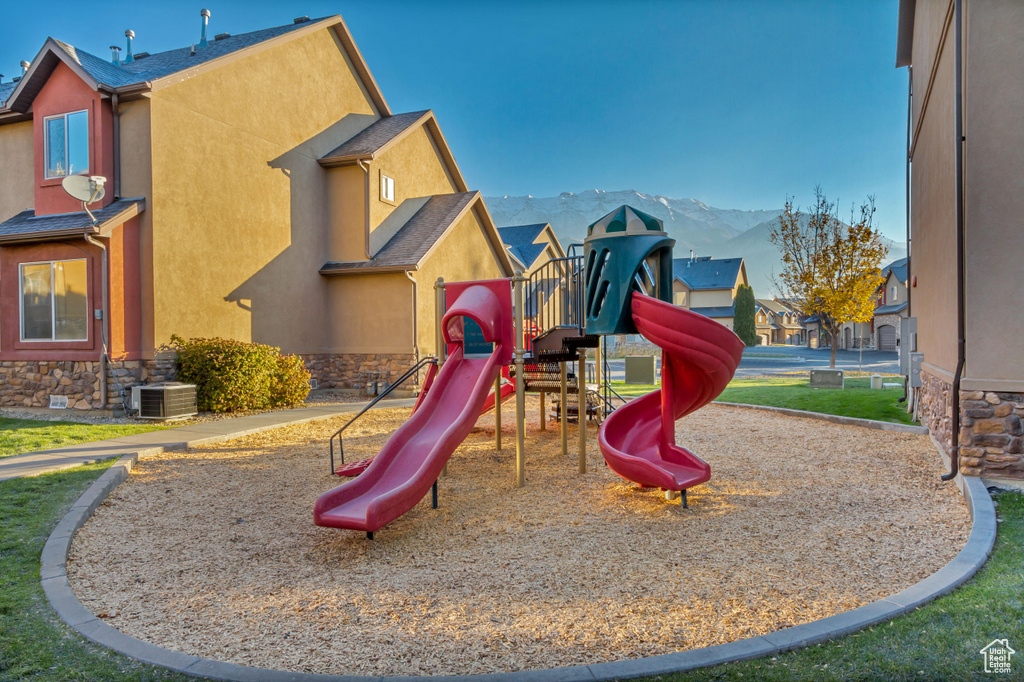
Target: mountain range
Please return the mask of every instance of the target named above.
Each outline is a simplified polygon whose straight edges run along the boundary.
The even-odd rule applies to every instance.
[[[782,209],[745,210],[715,208],[693,198],[675,198],[645,194],[634,190],[608,191],[594,189],[576,193],[565,192],[553,197],[514,196],[484,197],[497,226],[549,223],[563,246],[584,241],[587,226],[624,203],[662,220],[667,233],[677,241],[673,252],[676,258],[688,257],[692,248],[696,256],[712,256],[717,258],[744,257],[748,278],[757,298],[770,298],[775,295],[771,282],[772,273],[782,270],[777,248],[769,240],[769,227],[782,213]],[[905,256],[905,245],[885,239],[889,251],[885,263]]]

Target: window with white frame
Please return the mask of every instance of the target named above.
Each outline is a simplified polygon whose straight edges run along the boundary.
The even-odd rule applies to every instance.
[[[890,302],[893,303],[897,302],[897,286],[893,284],[890,288]]]
[[[68,175],[85,174],[89,172],[89,154],[88,111],[79,111],[44,118],[45,178],[60,178]]]
[[[395,202],[395,180],[392,178],[383,174],[381,176],[381,199],[390,202]]]
[[[87,267],[85,259],[20,264],[21,340],[26,341],[83,341],[88,339]]]

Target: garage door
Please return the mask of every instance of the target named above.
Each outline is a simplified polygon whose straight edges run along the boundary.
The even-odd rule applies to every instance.
[[[896,351],[896,330],[894,326],[888,325],[879,326],[878,335],[879,350],[884,351]]]

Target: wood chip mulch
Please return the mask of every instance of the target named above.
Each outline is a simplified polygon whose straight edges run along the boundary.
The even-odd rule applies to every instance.
[[[440,484],[440,509],[431,510],[429,493],[417,507],[367,540],[362,532],[318,528],[311,521],[316,496],[341,482],[328,474],[327,437],[350,417],[292,427],[186,452],[168,453],[143,460],[76,536],[67,571],[75,592],[87,608],[131,636],[182,652],[240,664],[304,672],[376,675],[463,674],[537,669],[648,656],[733,641],[826,617],[893,594],[938,570],[965,545],[970,525],[965,505],[952,485],[939,483],[940,462],[928,436],[883,432],[712,404],[677,423],[678,441],[711,462],[713,479],[689,492],[689,509],[619,478],[605,467],[590,426],[587,475],[576,474],[576,426],[569,425],[569,457],[562,458],[557,423],[539,432],[537,402],[531,398],[527,438],[527,487],[514,488],[514,406],[504,406],[503,451],[495,452],[493,417],[485,416],[453,457]],[[406,409],[371,412],[349,430],[345,445],[348,460],[372,455],[410,413]]]

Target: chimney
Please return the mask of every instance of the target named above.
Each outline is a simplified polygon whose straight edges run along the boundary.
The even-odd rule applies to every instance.
[[[0,84],[2,84],[3,80],[3,74],[0,74]]]
[[[111,63],[117,66],[120,62],[119,55],[121,48],[115,45],[110,46],[111,52]]]
[[[25,75],[31,65],[28,61],[23,60],[19,63],[22,69],[22,75]]]
[[[125,31],[125,35],[127,40],[127,50],[126,57],[124,63],[126,64],[134,62],[134,58],[132,52],[132,42],[135,36],[134,30],[129,29]]]
[[[201,12],[202,21],[201,36],[198,46],[200,48],[208,46],[207,33],[208,21],[211,15],[210,9],[202,9]]]
[[[694,251],[693,249],[690,249],[690,260],[693,261],[695,256]]]

